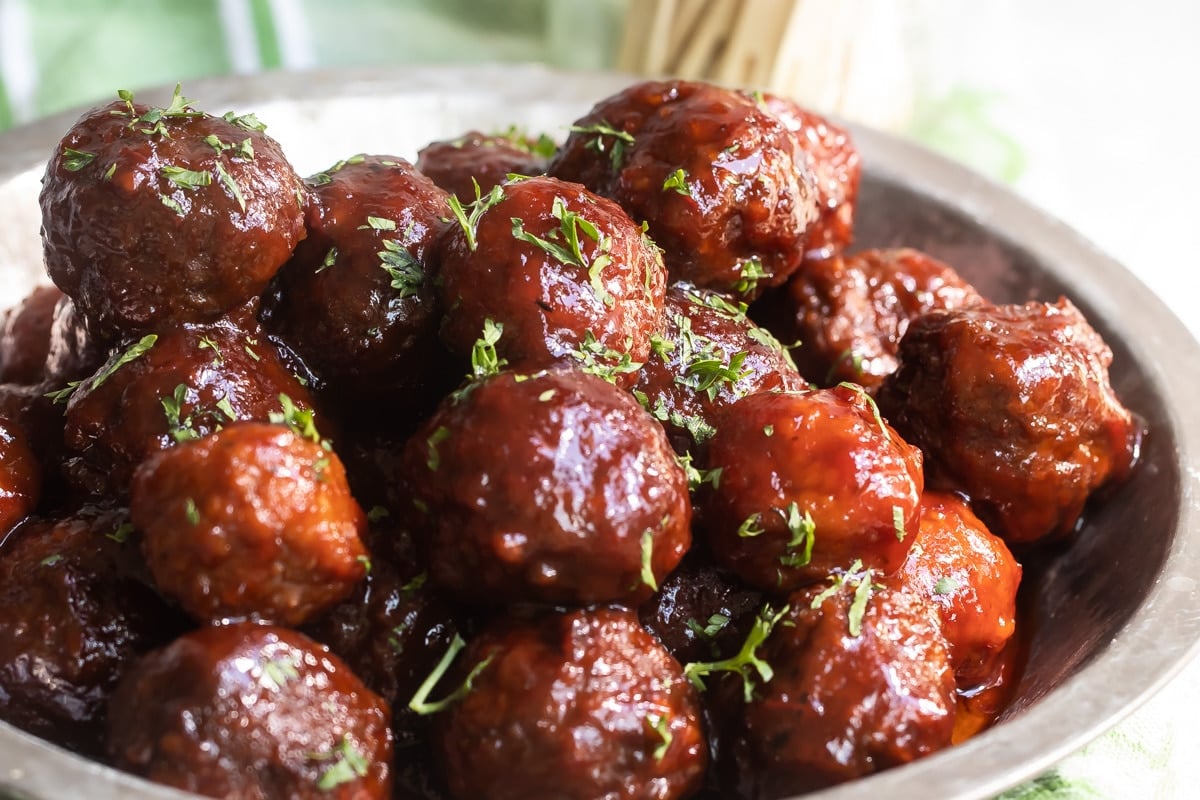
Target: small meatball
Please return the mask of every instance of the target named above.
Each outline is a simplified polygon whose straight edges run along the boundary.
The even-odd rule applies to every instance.
[[[860,156],[848,131],[789,99],[767,93],[762,95],[762,105],[793,134],[798,149],[804,153],[806,166],[813,172],[816,183],[818,217],[808,230],[805,242],[806,259],[828,258],[851,244],[853,237],[853,220],[861,174]]]
[[[514,129],[503,135],[492,135],[471,131],[454,140],[436,141],[419,150],[416,168],[444,190],[458,197],[461,202],[468,203],[476,198],[476,185],[483,196],[495,186],[503,183],[511,175],[535,176],[545,174],[549,159],[555,152],[558,146],[545,135],[533,140]]]
[[[433,740],[453,799],[554,797],[566,800],[602,798],[685,798],[701,785],[707,761],[706,740],[701,726],[699,698],[677,662],[640,624],[632,611],[612,607],[592,610],[557,611],[488,628],[470,643],[460,661],[465,665],[483,665],[465,696],[436,719]]]
[[[241,421],[210,435],[152,454],[137,469],[132,486],[131,511],[134,524],[144,533],[143,550],[158,587],[198,620],[216,622],[229,618],[253,618],[288,625],[300,625],[345,598],[365,573],[368,560],[360,536],[366,525],[365,515],[350,493],[340,459],[328,448],[281,425]]]
[[[101,754],[108,697],[133,656],[162,644],[182,628],[182,621],[139,579],[136,544],[128,540],[132,531],[124,512],[89,507],[70,516],[29,519],[6,538],[0,536],[0,668],[0,719],[62,746],[91,755]]]
[[[108,728],[108,752],[115,766],[159,783],[216,798],[263,798],[383,800],[390,799],[392,746],[388,705],[364,686],[336,656],[296,631],[249,623],[201,628],[140,659],[124,676],[112,698]]]
[[[717,433],[709,444],[708,465],[721,471],[719,485],[704,484],[696,500],[714,557],[753,586],[772,592],[787,591],[821,579],[832,570],[860,558],[867,567],[889,574],[901,568],[917,527],[923,480],[921,452],[908,444],[880,418],[870,398],[860,388],[838,387],[801,393],[762,393],[746,397],[726,409],[718,418]]]
[[[674,80],[641,82],[597,104],[572,126],[572,132],[550,167],[551,176],[580,183],[622,205],[633,219],[645,220],[655,241],[663,248],[672,279],[753,297],[762,288],[782,284],[801,264],[806,231],[818,215],[816,183],[791,132],[773,115],[739,92],[698,82]]]
[[[795,353],[803,374],[824,384],[851,380],[874,392],[886,376],[896,370],[898,345],[912,319],[934,309],[954,309],[985,302],[950,266],[914,249],[868,250],[851,256],[808,262],[786,287],[792,319],[788,336],[801,342]]]
[[[924,451],[930,488],[963,492],[988,528],[1011,545],[1064,536],[1074,530],[1089,494],[1104,484],[1122,479],[1131,469],[1140,447],[1141,425],[1120,402],[1109,384],[1108,369],[1113,353],[1074,305],[1064,298],[1054,304],[1040,303],[934,311],[913,320],[899,348],[900,366],[879,389],[880,408],[900,433]]]
[[[63,294],[54,286],[41,286],[36,288],[17,305],[7,310],[0,323],[0,383],[11,383],[29,385],[43,382],[47,354],[50,346],[50,335],[56,307]]]
[[[45,265],[50,279],[105,331],[144,332],[183,322],[210,321],[260,295],[304,235],[302,183],[275,142],[253,116],[216,118],[195,109],[177,93],[168,109],[152,108],[123,99],[83,114],[58,145],[47,166],[40,197]]]
[[[441,239],[439,288],[446,315],[440,332],[447,347],[460,356],[469,355],[490,319],[504,328],[495,349],[513,368],[531,370],[556,364],[569,364],[610,374],[627,387],[650,352],[650,336],[659,330],[666,280],[659,252],[620,207],[578,186],[542,176],[502,184]]]
[[[41,497],[43,478],[41,462],[33,451],[30,438],[24,428],[0,413],[0,542],[17,523],[35,510]]]
[[[873,582],[869,572],[854,571],[836,576],[836,588],[813,586],[793,594],[782,618],[777,621],[759,657],[773,668],[773,678],[761,686],[745,707],[732,749],[737,766],[739,796],[752,800],[787,797],[840,783],[924,757],[951,744],[956,709],[954,678],[936,613],[928,603],[908,593]]]
[[[266,420],[282,410],[280,395],[286,395],[299,409],[314,406],[310,393],[287,367],[272,342],[264,336],[247,309],[213,324],[186,324],[117,349],[111,358],[69,395],[66,408],[65,443],[73,454],[67,465],[68,478],[78,491],[92,496],[108,494],[127,498],[133,471],[146,456],[180,442],[193,440],[236,420]]]
[[[463,395],[448,400],[406,445],[405,472],[413,503],[421,513],[414,518],[414,535],[424,548],[432,580],[463,599],[490,604],[521,601],[568,604],[647,599],[690,547],[691,510],[687,480],[663,432],[630,395],[593,376],[570,370],[526,376],[503,372],[476,383]]]
[[[916,595],[928,598],[939,612],[952,663],[955,667],[959,686],[965,690],[974,688],[994,678],[997,660],[1014,633],[1016,624],[1016,595],[1023,571],[1001,539],[991,534],[965,502],[954,495],[929,491],[922,496],[920,522],[914,543],[897,580]]]
[[[638,376],[633,392],[665,427],[678,453],[692,452],[712,435],[716,413],[743,396],[762,391],[807,389],[809,384],[800,377],[785,348],[767,331],[747,319],[743,306],[732,303],[723,295],[677,283],[667,291],[664,334],[652,340],[651,354]]]
[[[423,411],[427,414],[460,376],[440,381],[438,366],[448,361],[437,338],[438,315],[426,265],[434,242],[446,226],[448,195],[401,158],[357,155],[309,179],[312,197],[307,214],[308,236],[278,275],[277,293],[266,314],[266,326],[288,342],[327,386],[329,395],[359,408],[384,398],[391,405],[414,398],[433,397]]]

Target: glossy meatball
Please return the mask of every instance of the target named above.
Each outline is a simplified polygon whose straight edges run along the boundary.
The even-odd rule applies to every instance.
[[[900,367],[882,385],[878,398],[885,415],[907,439],[923,449],[930,488],[963,492],[990,530],[1012,545],[1065,535],[1074,529],[1090,492],[1127,474],[1136,458],[1140,442],[1140,425],[1114,394],[1107,376],[1113,353],[1074,305],[1062,298],[1059,302],[935,311],[913,320],[899,348]]]
[[[954,678],[935,611],[928,603],[905,592],[881,585],[866,572],[840,573],[834,590],[818,584],[790,596],[786,614],[778,621],[760,654],[775,673],[746,705],[733,744],[740,796],[752,800],[786,797],[836,784],[921,758],[950,745],[955,716]]]
[[[965,502],[955,495],[929,491],[922,496],[920,522],[913,546],[897,579],[915,594],[929,599],[938,610],[960,688],[971,689],[992,679],[997,660],[1016,630],[1016,595],[1023,571],[1002,540],[990,533]]]
[[[544,136],[533,140],[514,129],[505,134],[487,134],[477,131],[471,131],[456,139],[433,142],[420,150],[416,164],[418,170],[447,192],[457,196],[464,204],[476,199],[476,185],[484,196],[495,186],[505,182],[509,175],[535,176],[546,173],[549,157],[554,155],[558,145]]]
[[[41,286],[36,288],[17,305],[5,311],[0,321],[0,383],[35,384],[41,383],[44,378],[46,358],[50,343],[50,333],[54,319],[55,309],[63,294],[54,286]]]
[[[678,563],[690,544],[691,511],[687,481],[661,428],[628,394],[589,374],[569,370],[525,376],[505,371],[475,384],[464,397],[450,398],[406,445],[405,468],[414,505],[422,512],[415,518],[417,540],[423,544],[432,580],[461,598],[490,604],[521,601],[574,604],[645,599]]]
[[[340,798],[344,800],[382,800],[390,797],[392,745],[387,704],[363,685],[340,660],[302,634],[284,628],[242,623],[198,629],[141,658],[122,679],[112,699],[108,728],[108,753],[117,767],[162,784],[219,798]]]
[[[532,369],[564,363],[604,372],[627,386],[650,351],[650,336],[658,331],[665,289],[665,274],[659,252],[621,208],[579,186],[540,176],[502,184],[450,229],[441,241],[439,290],[446,315],[441,328],[442,339],[455,354],[468,356],[490,319],[504,328],[495,349],[515,369]]]
[[[616,200],[634,219],[647,221],[652,238],[663,248],[672,279],[752,296],[761,288],[782,284],[800,265],[806,233],[818,212],[815,180],[792,136],[779,119],[739,92],[697,82],[674,80],[640,82],[602,101],[576,123],[550,169],[552,176],[584,184],[598,193]]]
[[[798,393],[762,393],[746,397],[726,409],[718,418],[716,436],[709,442],[708,465],[722,470],[718,486],[706,484],[696,497],[713,556],[749,583],[767,591],[788,590],[821,579],[832,570],[859,558],[869,567],[891,574],[900,568],[916,533],[923,480],[920,450],[908,444],[880,418],[863,389],[842,387]]]
[[[765,329],[758,327],[746,317],[744,307],[717,293],[676,283],[667,291],[664,333],[653,340],[650,355],[638,376],[633,391],[655,418],[664,424],[678,453],[692,451],[712,435],[716,413],[743,396],[761,391],[808,389],[808,384],[799,376],[785,348]]]
[[[72,484],[85,494],[126,496],[133,471],[146,456],[184,441],[191,441],[235,420],[264,420],[282,411],[280,395],[286,395],[298,408],[312,408],[311,394],[285,364],[276,348],[257,326],[248,308],[212,324],[186,324],[133,342],[117,349],[107,362],[77,388],[59,397],[67,402],[65,440],[72,455],[67,467]]]
[[[43,467],[32,447],[32,443],[26,430],[17,422],[8,418],[0,411],[0,541],[22,519],[35,510],[41,497],[43,478]]]
[[[486,662],[466,695],[435,720],[434,744],[453,798],[498,800],[539,797],[586,800],[597,798],[684,798],[700,785],[708,756],[695,689],[684,679],[681,667],[641,625],[631,610],[601,607],[595,610],[551,611],[534,618],[500,624],[477,635],[460,658],[464,668]]]
[[[445,193],[401,158],[358,155],[310,178],[312,199],[305,217],[309,235],[279,274],[277,301],[270,307],[266,325],[290,344],[327,386],[326,394],[358,408],[383,398],[392,403],[414,396],[433,396],[425,412],[462,376],[439,381],[437,367],[448,360],[437,339],[438,314],[426,263],[449,214]]]
[[[949,266],[917,250],[904,248],[887,250],[868,250],[849,256],[808,262],[786,287],[791,320],[787,336],[801,342],[794,354],[803,373],[813,380],[826,383],[851,380],[873,391],[898,366],[897,353],[900,341],[913,318],[934,309],[955,309],[984,302],[983,298]]]
[[[277,144],[253,117],[215,117],[196,110],[177,92],[168,108],[152,108],[123,98],[84,114],[57,146],[47,166],[40,198],[45,265],[51,280],[103,329],[143,332],[182,322],[209,321],[259,295],[304,234],[302,185]]]
[[[156,646],[179,629],[179,620],[138,577],[136,548],[125,513],[89,507],[69,516],[29,519],[6,538],[0,536],[0,670],[0,719],[65,747],[94,755],[101,753],[107,700],[131,658]]]

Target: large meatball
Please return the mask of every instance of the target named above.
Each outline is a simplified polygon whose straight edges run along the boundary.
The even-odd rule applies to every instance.
[[[149,108],[126,97],[84,114],[59,143],[48,163],[41,192],[42,230],[46,269],[53,282],[102,328],[141,332],[180,322],[209,321],[259,295],[304,234],[302,184],[279,148],[252,116],[214,117],[193,108],[177,91],[168,108]]]
[[[465,396],[449,399],[406,445],[406,469],[414,503],[422,511],[415,519],[418,540],[424,545],[432,580],[467,600],[490,603],[524,601],[573,604],[645,599],[677,564],[690,544],[691,511],[687,481],[660,426],[627,394],[591,374],[569,370],[526,376],[505,371],[473,385]]]
[[[650,337],[659,329],[666,279],[659,252],[621,208],[579,186],[542,176],[502,184],[458,220],[441,240],[439,289],[446,314],[440,334],[449,349],[462,356],[469,355],[490,319],[504,329],[495,345],[497,353],[516,369],[535,369],[562,362],[605,373],[627,385],[650,351]]]
[[[721,470],[719,485],[705,484],[697,498],[702,523],[715,557],[749,583],[767,591],[786,591],[820,579],[833,570],[860,558],[869,567],[891,574],[900,568],[916,533],[923,480],[920,450],[906,443],[880,416],[862,388],[843,386],[799,393],[762,393],[746,397],[729,407],[718,417],[717,434],[709,443],[708,466]]]
[[[906,438],[923,449],[930,488],[963,492],[991,531],[1012,544],[1065,535],[1074,529],[1088,495],[1106,482],[1121,479],[1132,466],[1139,449],[1141,427],[1113,392],[1107,376],[1113,353],[1074,305],[1062,298],[1058,302],[934,311],[913,320],[899,348],[900,367],[880,387],[879,403],[887,417]]]
[[[217,798],[270,798],[364,800],[390,800],[392,744],[387,704],[363,685],[339,659],[303,635],[287,629],[247,623],[198,629],[141,658],[122,679],[111,702],[108,726],[108,752],[116,766],[159,783]]]
[[[782,284],[801,264],[807,229],[817,217],[817,195],[814,178],[793,136],[775,116],[739,92],[695,81],[644,81],[602,101],[576,123],[550,169],[551,176],[581,183],[621,204],[635,220],[645,220],[655,241],[664,248],[666,263],[674,279],[753,296],[761,288]]]
[[[837,575],[834,587],[814,586],[791,595],[787,611],[775,625],[759,656],[773,669],[773,679],[761,685],[745,707],[733,744],[740,796],[752,800],[793,796],[913,761],[950,745],[955,719],[954,678],[935,610],[920,598],[878,583],[868,571],[854,570]]]
[[[36,508],[41,497],[43,480],[42,463],[34,453],[28,432],[18,423],[10,419],[0,410],[0,542],[13,527]]]
[[[565,800],[603,798],[653,798],[660,800],[686,797],[700,785],[708,758],[698,699],[677,661],[640,625],[632,610],[601,607],[595,610],[551,611],[534,618],[501,623],[477,635],[461,658],[468,667],[485,664],[476,674],[470,691],[435,720],[434,742],[452,797],[464,800],[551,797]]]
[[[404,160],[391,156],[359,156],[345,160],[310,179],[312,199],[307,212],[308,236],[278,275],[278,295],[268,312],[267,325],[291,345],[327,386],[329,396],[360,406],[384,397],[390,404],[413,397],[430,396],[429,408],[454,382],[438,380],[438,366],[447,360],[438,342],[435,298],[426,263],[449,214],[446,194]]]
[[[0,542],[0,660],[0,719],[66,747],[91,754],[100,754],[108,698],[131,658],[158,645],[180,628],[180,621],[140,578],[136,548],[126,513],[92,508],[64,517],[29,519]]]
[[[36,288],[17,305],[5,311],[0,318],[0,383],[12,383],[30,385],[41,383],[45,376],[45,365],[56,308],[63,295],[55,286],[41,286]]]
[[[420,150],[416,164],[418,170],[446,191],[458,197],[461,202],[468,203],[476,198],[476,186],[483,196],[513,175],[533,176],[545,174],[549,157],[555,153],[558,145],[544,136],[533,140],[514,129],[505,134],[487,134],[477,131],[471,131],[456,139],[432,142]]]

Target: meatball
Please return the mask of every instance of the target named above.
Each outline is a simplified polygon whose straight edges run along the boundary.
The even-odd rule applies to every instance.
[[[595,798],[684,798],[700,785],[708,758],[698,699],[676,660],[640,625],[632,610],[601,607],[594,610],[550,611],[531,619],[502,623],[479,634],[465,651],[462,663],[479,667],[469,692],[436,719],[433,739],[452,797],[500,799],[542,797],[587,800]]]
[[[41,462],[34,452],[30,438],[24,428],[0,412],[0,541],[21,520],[35,510],[41,497],[43,479]]]
[[[650,356],[638,375],[633,391],[655,418],[664,424],[678,453],[691,452],[711,436],[716,413],[743,396],[761,391],[781,390],[790,391],[808,388],[808,384],[799,376],[786,350],[766,329],[758,327],[746,317],[744,307],[713,291],[697,289],[686,284],[675,284],[667,291],[664,334],[653,339]]]
[[[872,391],[898,366],[897,353],[899,343],[913,318],[934,309],[954,309],[985,302],[971,286],[959,277],[951,267],[919,251],[903,248],[887,250],[869,250],[850,256],[808,262],[786,287],[791,318],[787,336],[801,341],[795,355],[803,373],[814,380],[826,382],[853,381]]]
[[[518,601],[577,604],[618,600],[643,601],[678,563],[690,544],[691,509],[687,481],[662,430],[630,395],[593,376],[572,370],[524,376],[505,371],[476,383],[464,395],[448,399],[406,446],[405,471],[414,503],[421,512],[414,520],[416,539],[423,545],[432,580],[464,599],[492,604]]]
[[[459,356],[469,355],[489,320],[502,326],[503,334],[495,344],[496,352],[515,369],[534,369],[564,362],[607,374],[625,385],[632,383],[633,373],[649,355],[651,335],[658,331],[665,290],[665,274],[659,252],[621,208],[579,186],[540,176],[504,183],[479,202],[441,239],[439,288],[446,315],[441,328],[442,340]]]
[[[50,344],[50,334],[53,324],[56,306],[63,295],[55,286],[41,286],[36,288],[17,305],[7,310],[0,321],[0,382],[30,385],[41,383],[44,377],[46,359]]]
[[[816,580],[859,557],[868,567],[890,574],[901,568],[916,531],[923,480],[921,452],[904,441],[881,417],[861,387],[843,386],[801,393],[762,393],[749,396],[728,407],[718,418],[717,433],[709,444],[708,465],[721,471],[719,485],[704,484],[697,498],[700,516],[715,558],[749,583],[766,591],[786,591]]]
[[[456,139],[433,142],[420,150],[416,164],[418,170],[447,192],[456,196],[465,204],[477,198],[476,190],[485,195],[512,175],[535,176],[547,172],[548,160],[556,151],[557,145],[545,135],[533,140],[514,129],[503,135],[487,134],[477,131],[471,131]]]
[[[71,298],[62,295],[54,310],[44,364],[43,374],[46,385],[55,388],[74,382],[80,382],[96,372],[111,355],[114,346],[119,343],[96,333],[76,307]]]
[[[300,633],[287,629],[247,623],[201,628],[143,657],[126,672],[113,696],[108,725],[108,751],[116,767],[169,786],[220,798],[333,798],[371,800],[390,798],[392,745],[387,704],[364,686],[338,658]]]
[[[324,443],[281,425],[241,421],[210,435],[150,455],[135,471],[130,510],[135,526],[144,533],[143,550],[158,587],[198,620],[217,622],[227,618],[252,618],[298,626],[346,597],[365,573],[369,560],[359,535],[365,527],[365,515],[350,493],[340,459]]]
[[[934,311],[913,320],[899,347],[900,367],[880,386],[879,406],[899,432],[925,452],[928,483],[931,488],[964,493],[987,527],[1011,545],[1064,536],[1074,529],[1089,495],[1101,485],[1124,478],[1137,458],[1142,428],[1114,394],[1107,376],[1113,353],[1074,305],[1062,298],[1058,302]]]
[[[141,579],[126,513],[90,507],[68,516],[29,519],[6,538],[0,537],[0,660],[0,719],[65,747],[95,756],[101,752],[107,700],[131,658],[160,644],[183,627],[178,619]]]
[[[452,387],[457,377],[441,379],[439,367],[447,360],[437,338],[438,315],[426,263],[447,216],[446,194],[399,157],[358,155],[310,178],[312,199],[307,212],[308,236],[279,274],[277,298],[268,310],[266,325],[292,346],[329,389],[328,395],[359,407],[382,398],[393,404],[420,397],[433,397],[425,411]]]
[[[1023,571],[1001,539],[991,534],[963,500],[954,495],[929,491],[922,496],[920,522],[913,545],[897,579],[915,594],[929,599],[938,610],[952,663],[955,667],[959,686],[965,690],[975,688],[994,679],[997,660],[1016,629],[1016,595]]]
[[[45,265],[51,280],[104,330],[144,332],[183,322],[210,321],[261,293],[304,234],[302,184],[276,143],[252,115],[216,117],[196,110],[177,91],[167,109],[135,104],[126,92],[121,99],[82,115],[57,146],[47,166],[40,197]]]
[[[753,800],[794,796],[912,761],[950,745],[955,719],[954,678],[935,610],[921,599],[873,580],[871,571],[852,570],[837,575],[833,587],[813,586],[791,595],[785,614],[777,621],[759,657],[773,668],[773,676],[746,705],[732,745],[741,797]]]
[[[280,395],[286,395],[298,408],[312,408],[313,400],[302,382],[288,369],[272,342],[259,329],[249,308],[212,324],[186,324],[156,335],[149,335],[115,352],[104,365],[76,388],[59,391],[58,400],[67,399],[65,441],[72,455],[67,464],[68,475],[77,490],[90,495],[110,494],[126,498],[133,470],[147,455],[185,441],[196,439],[232,421],[247,419],[265,420],[281,410]]]
[[[642,82],[602,101],[572,126],[572,133],[549,168],[551,176],[576,182],[618,202],[634,219],[645,220],[655,241],[663,248],[672,279],[752,296],[760,289],[781,284],[801,265],[807,229],[818,218],[816,182],[793,136],[776,117],[739,92],[698,82],[674,80]]]

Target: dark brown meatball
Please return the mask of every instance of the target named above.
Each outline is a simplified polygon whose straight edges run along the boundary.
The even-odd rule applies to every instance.
[[[785,348],[765,329],[757,326],[746,317],[744,307],[715,292],[695,288],[685,284],[674,284],[667,292],[664,333],[652,340],[651,354],[637,377],[633,391],[655,418],[664,424],[678,453],[690,452],[712,435],[716,412],[742,397],[756,392],[778,390],[790,391],[808,388],[808,384],[799,376]]]
[[[752,585],[767,591],[786,591],[817,580],[856,559],[887,574],[900,569],[916,532],[923,480],[920,450],[908,444],[881,419],[862,388],[841,387],[800,393],[762,393],[745,397],[719,414],[716,435],[709,443],[708,467],[721,470],[719,485],[705,484],[697,497],[702,522],[715,558]]]
[[[19,423],[8,418],[0,411],[0,541],[17,523],[35,510],[41,497],[43,478],[43,468],[39,458],[35,455],[29,435]]]
[[[939,612],[952,663],[955,667],[959,686],[964,690],[974,688],[994,678],[996,662],[1016,630],[1016,595],[1023,571],[1002,540],[990,533],[965,502],[955,495],[929,491],[922,496],[920,522],[913,545],[897,580],[914,594],[929,599]]]
[[[132,656],[157,646],[180,629],[180,621],[136,575],[136,544],[128,539],[132,532],[125,512],[87,508],[68,517],[30,519],[0,541],[0,675],[0,719],[63,746],[94,755],[101,753],[107,699]]]
[[[123,677],[110,704],[107,748],[115,766],[159,783],[218,798],[339,798],[343,800],[383,800],[390,798],[392,745],[387,704],[363,685],[342,662],[317,643],[292,630],[248,623],[198,629],[141,658]]]
[[[873,391],[898,366],[897,353],[899,343],[913,318],[934,309],[954,309],[985,302],[975,290],[947,265],[919,251],[905,248],[886,250],[868,250],[849,256],[808,262],[786,287],[790,318],[786,335],[801,342],[794,353],[804,375],[823,384],[851,380]]]
[[[1065,535],[1074,530],[1088,495],[1097,487],[1125,476],[1137,457],[1142,428],[1114,394],[1107,376],[1113,353],[1074,305],[1062,298],[1056,304],[1040,303],[934,311],[912,321],[899,349],[900,367],[879,388],[880,407],[901,434],[924,451],[930,488],[963,492],[991,531],[1012,545]]]
[[[46,358],[50,345],[50,335],[56,307],[63,294],[54,286],[41,286],[36,288],[17,305],[7,310],[0,321],[0,383],[12,383],[29,385],[41,383],[44,379]]]
[[[807,228],[818,217],[816,182],[793,136],[776,117],[739,92],[697,82],[674,80],[640,82],[602,101],[576,123],[550,169],[551,176],[584,184],[594,191],[617,201],[635,220],[645,220],[655,241],[664,248],[666,262],[673,279],[752,296],[758,289],[782,284],[800,265]]]
[[[552,611],[531,619],[503,623],[476,636],[461,658],[464,666],[485,663],[465,697],[435,720],[434,743],[453,797],[472,800],[545,797],[585,800],[597,798],[685,798],[700,785],[708,758],[698,699],[677,661],[640,625],[632,610],[602,608],[593,610]]]
[[[248,308],[212,324],[185,324],[117,349],[113,356],[68,396],[65,441],[73,455],[67,466],[72,483],[83,493],[126,496],[134,468],[149,454],[204,435],[234,420],[253,419],[265,421],[282,410],[280,395],[286,395],[298,408],[311,408],[314,403],[308,391],[285,365],[273,343],[259,329]]]
[[[328,447],[284,426],[242,421],[199,439],[152,454],[135,471],[130,509],[134,523],[143,534],[143,550],[158,587],[198,620],[217,622],[227,618],[252,618],[298,626],[346,597],[365,573],[369,560],[359,535],[366,527],[365,515],[349,492],[341,462]]]
[[[544,136],[534,140],[514,130],[501,135],[471,131],[456,139],[433,142],[420,150],[416,164],[418,170],[447,192],[456,196],[465,204],[476,198],[476,185],[485,196],[493,187],[502,183],[512,174],[530,176],[541,175],[546,172],[549,158],[557,149],[556,144]]]
[[[489,319],[504,326],[496,346],[497,353],[515,369],[532,369],[564,363],[607,372],[627,386],[650,351],[650,336],[659,330],[666,279],[659,252],[621,208],[579,186],[540,176],[502,184],[441,238],[439,291],[446,314],[441,330],[442,340],[459,356],[469,355]]]
[[[305,217],[309,235],[278,275],[278,294],[267,315],[266,327],[278,333],[326,383],[331,399],[344,401],[357,409],[385,398],[390,404],[424,395],[430,398],[423,411],[428,412],[462,375],[440,380],[437,367],[448,361],[437,339],[438,315],[426,265],[434,241],[446,226],[449,211],[446,194],[404,160],[395,157],[359,155],[310,178],[312,199]]]
[[[52,281],[104,330],[146,331],[181,322],[209,321],[259,295],[304,234],[302,184],[278,146],[252,117],[214,117],[196,110],[177,92],[168,108],[151,108],[123,98],[84,114],[58,144],[47,166],[40,198],[43,217],[42,233],[47,271]]]
[[[928,603],[905,592],[877,584],[868,573],[857,571],[839,575],[837,589],[816,585],[791,595],[787,613],[777,622],[759,656],[773,669],[773,678],[761,686],[746,707],[733,746],[741,796],[750,800],[787,797],[839,783],[912,761],[950,745],[955,716],[954,678],[935,612]]]
[[[576,604],[647,598],[689,548],[691,511],[687,482],[661,427],[626,393],[587,373],[568,370],[525,376],[505,371],[475,384],[464,397],[450,398],[407,444],[405,469],[414,502],[423,513],[415,516],[416,536],[424,547],[432,580],[464,599],[492,604],[521,601]]]

